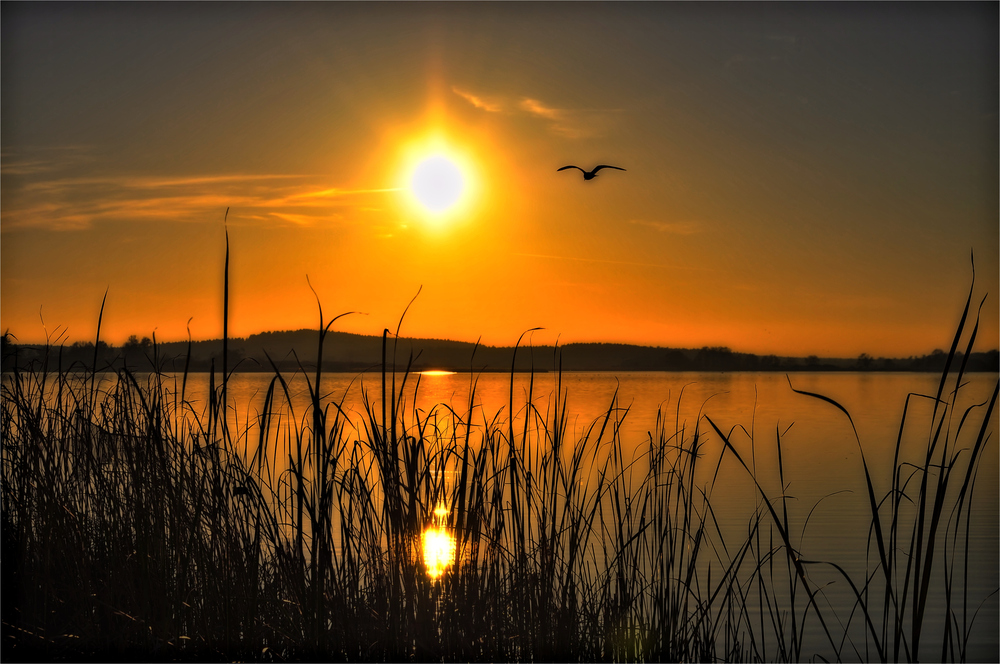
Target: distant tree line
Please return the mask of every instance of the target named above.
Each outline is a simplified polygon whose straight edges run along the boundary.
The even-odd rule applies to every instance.
[[[505,347],[478,346],[470,343],[435,339],[387,339],[386,358],[400,370],[447,369],[461,371],[556,371],[801,371],[893,371],[942,372],[948,355],[939,348],[927,355],[902,358],[873,357],[865,352],[855,358],[788,357],[737,352],[725,347],[703,347],[695,350],[606,343],[571,343],[557,349],[550,346]],[[222,340],[158,343],[152,338],[133,335],[121,346],[89,342],[52,346],[20,344],[9,333],[2,336],[2,370],[90,371],[96,365],[98,370],[169,371],[222,371]],[[276,368],[284,372],[314,368],[316,355],[316,331],[303,330],[267,333],[228,340],[228,370],[233,371],[271,371]],[[324,369],[332,371],[360,371],[381,367],[383,338],[338,332],[329,334],[324,350]],[[966,364],[966,371],[1000,372],[1000,352],[992,350],[972,353]],[[963,362],[961,352],[954,361]]]

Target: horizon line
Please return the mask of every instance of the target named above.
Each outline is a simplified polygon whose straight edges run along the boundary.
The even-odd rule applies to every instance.
[[[554,343],[526,346],[520,348],[564,348],[575,345],[605,345],[655,349],[688,351],[711,350],[726,350],[734,354],[751,355],[762,357],[770,356],[789,359],[807,359],[815,357],[819,360],[852,360],[867,354],[872,360],[901,360],[924,357],[948,353],[942,348],[936,348],[921,355],[872,355],[864,351],[858,355],[820,355],[812,353],[798,355],[740,350],[726,345],[681,346],[659,345],[618,341],[572,341],[564,344],[557,341]],[[78,340],[71,342],[67,339],[57,339],[53,341],[34,341],[20,342],[9,330],[3,332],[4,337],[9,334],[14,340],[13,344],[19,346],[69,348],[76,344],[93,346],[93,340]],[[485,348],[512,349],[517,344],[491,344],[440,337],[418,336],[399,336],[399,341],[434,341],[458,344],[477,345]],[[307,333],[316,334],[318,330],[311,328],[299,328],[295,329],[268,330],[252,333],[246,336],[230,336],[229,341],[246,341],[252,337],[273,334],[298,334]],[[379,339],[382,335],[336,330],[330,330],[331,333]],[[191,344],[219,342],[223,340],[221,336],[201,339],[190,339]],[[189,339],[169,340],[158,340],[156,344],[187,344]],[[981,350],[974,350],[972,354],[983,354],[1000,351],[1000,347]],[[127,342],[116,344],[103,340],[99,340],[110,348],[123,348]],[[147,336],[130,335],[142,339],[153,340]],[[390,330],[389,338],[397,338]],[[964,353],[956,349],[957,354]]]

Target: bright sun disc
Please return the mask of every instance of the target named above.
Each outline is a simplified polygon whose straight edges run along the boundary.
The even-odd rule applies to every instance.
[[[444,212],[453,206],[459,199],[465,187],[464,178],[458,166],[445,156],[437,155],[423,160],[415,167],[411,181],[411,189],[415,196],[426,209],[435,213]]]

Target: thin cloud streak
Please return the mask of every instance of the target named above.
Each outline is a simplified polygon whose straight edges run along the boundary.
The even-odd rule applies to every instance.
[[[547,107],[541,102],[537,100],[529,98],[524,98],[521,102],[520,107],[524,110],[530,113],[550,120],[557,121],[561,120],[565,114],[563,110]]]
[[[317,221],[317,217],[310,215],[298,214],[282,212],[270,212],[269,217],[278,219],[291,224],[299,226],[307,226],[311,225]]]
[[[491,113],[521,113],[547,121],[549,131],[564,138],[577,139],[599,136],[606,132],[613,123],[613,115],[621,112],[621,109],[568,109],[551,107],[541,100],[530,97],[522,97],[514,104],[508,99],[494,96],[488,97],[470,92],[457,86],[452,86],[451,91],[476,108]]]
[[[247,183],[259,180],[281,180],[307,177],[302,175],[268,174],[266,175],[240,175],[206,176],[179,178],[117,176],[64,178],[39,181],[25,184],[20,188],[26,191],[39,191],[49,193],[57,193],[70,190],[75,187],[87,187],[103,185],[114,188],[131,189],[150,189],[232,183],[234,182]]]
[[[523,110],[534,116],[549,121],[549,130],[553,133],[571,139],[578,139],[590,136],[593,132],[577,123],[567,121],[569,111],[548,107],[538,100],[529,98],[523,98],[519,106]]]
[[[227,175],[179,177],[133,177],[60,178],[27,183],[14,190],[5,201],[2,217],[3,230],[38,227],[62,230],[85,228],[98,221],[201,221],[227,206],[244,218],[280,220],[298,225],[326,221],[336,217],[334,210],[361,205],[371,206],[366,197],[401,191],[397,188],[358,188],[318,187],[314,184],[296,182],[309,176],[282,174],[233,174]]]
[[[615,124],[615,116],[620,113],[622,109],[561,109],[548,106],[540,100],[524,97],[519,105],[522,110],[534,116],[549,121],[549,131],[555,134],[572,139],[590,138],[603,135]]]
[[[25,148],[18,150],[6,150],[0,151],[0,175],[7,176],[28,176],[57,171],[82,164],[92,162],[91,147],[82,145],[72,145],[68,146],[50,146]]]
[[[481,97],[453,86],[451,91],[467,101],[476,108],[493,113],[498,113],[504,109],[500,103],[486,100]]]
[[[49,172],[58,168],[50,161],[38,159],[32,160],[24,160],[12,162],[5,162],[0,169],[0,174],[5,176],[34,175],[40,173]]]
[[[384,193],[404,191],[406,188],[386,188],[364,189],[348,190],[336,188],[331,188],[324,190],[299,194],[291,197],[291,199],[322,198],[335,198],[344,196],[374,193]]]

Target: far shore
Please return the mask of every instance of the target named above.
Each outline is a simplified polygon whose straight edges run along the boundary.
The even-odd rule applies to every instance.
[[[417,372],[434,370],[483,373],[582,371],[629,372],[657,371],[680,372],[943,372],[950,355],[938,349],[926,355],[901,358],[873,357],[865,353],[853,358],[806,357],[763,355],[734,351],[726,347],[670,348],[607,343],[572,343],[557,347],[545,346],[495,347],[438,339],[387,339],[384,344],[382,337],[335,332],[328,333],[322,351],[322,371],[356,373],[381,370],[383,361],[401,371]],[[68,345],[17,344],[11,336],[3,336],[2,370],[28,371],[115,371],[126,368],[132,371],[199,372],[222,371],[224,362],[228,372],[294,373],[299,370],[315,370],[317,362],[317,333],[313,330],[281,331],[224,340],[158,343],[134,337],[121,346],[81,341]],[[950,361],[964,366],[964,372],[1000,372],[1000,352],[993,350],[969,353],[968,358],[958,349]]]

